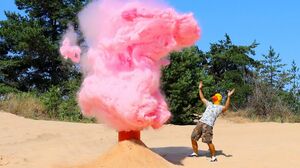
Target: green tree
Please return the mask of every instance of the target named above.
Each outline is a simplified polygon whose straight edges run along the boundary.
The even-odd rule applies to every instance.
[[[294,60],[292,62],[291,69],[289,70],[288,71],[291,76],[290,79],[291,77],[290,84],[291,82],[291,87],[290,91],[295,94],[295,98],[296,96],[296,95],[299,91],[300,90],[299,86],[300,88],[299,82],[300,78],[299,73],[299,66],[298,68]]]
[[[261,62],[261,69],[260,73],[262,77],[263,81],[264,81],[269,85],[274,88],[279,89],[283,89],[286,84],[285,78],[287,77],[285,71],[284,73],[282,69],[286,65],[281,63],[282,61],[279,56],[271,46],[268,53],[268,55],[263,55],[264,59]]]
[[[255,53],[254,49],[259,45],[255,41],[251,44],[246,46],[241,46],[233,44],[229,36],[230,35],[225,34],[225,40],[218,41],[220,42],[211,44],[210,51],[207,53],[209,58],[209,74],[213,76],[216,82],[215,84],[218,89],[217,91],[222,93],[226,95],[228,89],[236,88],[237,89],[234,97],[232,103],[235,107],[242,107],[246,104],[248,96],[251,94],[251,89],[253,81],[253,71],[260,63],[251,58]]]
[[[58,52],[59,50],[59,42],[62,35],[67,26],[69,21],[76,22],[76,15],[86,2],[86,0],[76,0],[68,1],[54,0],[50,2],[46,1],[32,0],[16,0],[15,2],[19,10],[26,12],[22,15],[12,12],[5,12],[7,20],[0,21],[0,66],[0,82],[5,84],[6,86],[10,86],[22,91],[36,90],[45,91],[52,85],[57,85],[73,76],[78,76],[78,72],[72,64],[62,61]]]
[[[204,80],[204,84],[210,84],[205,87],[205,91],[206,95],[214,90],[210,86],[213,82],[212,76],[208,75],[205,69],[207,68],[207,59],[206,55],[202,52],[195,46],[193,47],[187,48],[180,52],[174,52],[170,54],[171,64],[164,68],[163,72],[162,81],[162,88],[166,96],[171,111],[173,115],[172,122],[178,124],[188,124],[192,123],[194,118],[194,114],[200,114],[203,110],[203,106],[199,99],[198,85],[200,80]]]
[[[267,55],[263,55],[264,59],[261,61],[261,65],[258,68],[258,74],[256,77],[254,88],[251,99],[250,98],[249,105],[252,110],[250,115],[260,118],[264,120],[285,122],[283,121],[290,121],[292,117],[292,109],[291,103],[293,96],[286,90],[286,86],[290,83],[291,79],[290,71],[283,70],[285,65],[286,64],[282,64],[280,59],[279,54],[278,55],[271,46]]]
[[[288,72],[290,75],[290,87],[289,94],[287,99],[290,105],[290,106],[294,112],[299,113],[300,113],[300,98],[299,100],[300,94],[300,86],[299,82],[300,78],[299,71],[299,66],[298,68],[294,60],[293,61],[291,67],[292,68],[288,70]]]

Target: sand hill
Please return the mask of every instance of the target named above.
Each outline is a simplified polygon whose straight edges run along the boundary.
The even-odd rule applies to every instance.
[[[111,167],[122,168],[120,167],[129,168],[170,168],[175,166],[173,165],[154,152],[149,149],[140,141],[123,141],[115,145],[109,150],[103,154],[96,160],[84,165],[76,167],[77,168],[107,168]]]

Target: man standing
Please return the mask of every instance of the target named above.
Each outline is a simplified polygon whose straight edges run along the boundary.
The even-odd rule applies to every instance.
[[[205,99],[202,91],[203,85],[202,81],[200,81],[199,88],[199,92],[201,101],[205,104],[206,108],[206,109],[201,118],[194,129],[191,136],[191,140],[192,144],[193,152],[190,156],[198,156],[198,146],[197,141],[201,138],[202,138],[202,142],[207,143],[211,154],[211,161],[213,162],[217,161],[217,159],[215,155],[215,148],[212,142],[213,136],[213,127],[216,119],[219,115],[222,111],[223,112],[227,111],[230,105],[230,98],[234,92],[236,90],[235,89],[228,91],[228,95],[225,106],[220,105],[220,104],[222,100],[222,95],[218,93],[213,96],[212,98],[212,102],[209,101]]]

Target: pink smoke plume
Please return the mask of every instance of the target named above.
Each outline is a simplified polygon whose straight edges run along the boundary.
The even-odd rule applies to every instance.
[[[158,128],[162,126],[171,116],[164,98],[160,90],[161,67],[168,64],[169,60],[166,57],[169,52],[193,45],[200,36],[200,29],[192,14],[178,14],[174,9],[161,4],[148,1],[132,1],[110,0],[105,0],[101,1],[94,1],[87,5],[79,14],[80,29],[83,33],[85,40],[85,53],[77,45],[75,32],[70,28],[64,37],[60,51],[65,58],[69,58],[75,62],[79,62],[84,75],[84,79],[80,90],[78,94],[78,99],[79,105],[84,115],[95,117],[118,131],[137,131],[149,127]]]

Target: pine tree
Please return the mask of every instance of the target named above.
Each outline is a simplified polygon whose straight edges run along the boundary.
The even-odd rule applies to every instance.
[[[15,2],[19,10],[26,12],[22,15],[12,12],[5,12],[7,20],[0,21],[0,66],[0,82],[3,84],[17,89],[23,91],[33,90],[44,91],[52,85],[57,85],[70,78],[80,75],[72,64],[63,62],[59,54],[59,47],[60,39],[64,31],[67,27],[69,21],[72,21],[76,23],[76,15],[86,2],[86,0],[75,0],[69,1],[54,0],[50,2],[49,1],[29,0],[16,0]]]
[[[225,40],[222,40],[217,43],[211,44],[210,51],[207,53],[209,58],[209,74],[213,75],[216,82],[215,84],[219,91],[226,95],[228,89],[236,88],[237,90],[233,99],[232,104],[238,107],[242,107],[246,105],[247,99],[251,92],[251,86],[253,82],[253,69],[259,65],[259,62],[255,61],[252,57],[255,53],[254,49],[259,45],[255,41],[251,44],[245,46],[233,44],[228,34],[225,35]]]
[[[286,78],[286,75],[284,71],[282,70],[285,65],[285,64],[280,63],[283,61],[280,59],[280,55],[276,53],[274,49],[271,46],[268,53],[268,55],[263,55],[264,59],[261,61],[261,65],[262,65],[260,73],[262,77],[262,78],[267,84],[276,89],[283,89],[286,84],[287,81],[284,81],[284,78]]]
[[[290,75],[290,87],[289,94],[290,92],[288,99],[290,103],[290,105],[294,112],[299,113],[300,113],[300,86],[299,82],[300,78],[299,69],[296,64],[294,60],[293,61],[291,67],[290,71],[289,69],[288,71]]]
[[[300,88],[299,83],[300,78],[299,73],[299,66],[298,68],[294,60],[292,62],[291,69],[287,72],[289,72],[291,76],[291,81],[290,79],[291,84],[291,88],[290,91],[295,94],[297,94],[298,93]]]

